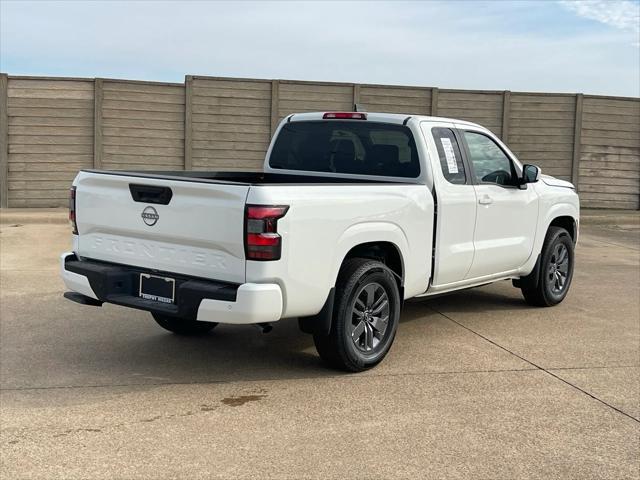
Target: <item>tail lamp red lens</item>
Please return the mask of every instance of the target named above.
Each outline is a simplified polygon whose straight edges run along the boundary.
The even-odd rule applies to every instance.
[[[362,112],[328,112],[323,114],[323,119],[344,119],[363,120],[367,120],[367,114]]]
[[[69,220],[73,228],[72,233],[77,236],[78,232],[76,218],[76,187],[74,186],[70,188],[69,199]]]
[[[245,231],[245,251],[247,260],[255,260],[264,261],[277,260],[281,258],[282,239],[277,230],[277,225],[278,219],[282,218],[286,213],[289,207],[287,206],[266,206],[250,205],[246,208]]]

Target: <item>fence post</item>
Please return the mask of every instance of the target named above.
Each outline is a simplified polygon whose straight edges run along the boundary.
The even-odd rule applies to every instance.
[[[576,94],[575,113],[574,134],[574,138],[572,162],[571,177],[572,182],[576,188],[576,190],[579,190],[578,186],[579,180],[579,168],[581,153],[581,138],[582,130],[583,108],[583,102],[584,96],[580,93]]]
[[[0,72],[0,207],[4,208],[8,208],[8,75]]]
[[[508,143],[509,132],[510,122],[510,107],[511,91],[504,91],[503,94],[502,124],[501,139],[504,143]]]
[[[360,85],[358,84],[353,84],[352,101],[352,105],[353,111],[358,111],[358,106],[360,103]]]
[[[278,125],[279,115],[279,80],[271,80],[271,96],[270,119],[270,137],[272,138],[275,132]]]
[[[193,170],[192,151],[192,95],[193,77],[190,75],[185,75],[185,107],[184,130],[184,170]]]
[[[431,110],[430,115],[433,116],[437,116],[438,114],[438,97],[439,89],[436,87],[432,87],[431,92]]]
[[[96,169],[102,169],[103,140],[103,127],[102,123],[103,115],[103,79],[99,78],[94,78],[94,123],[93,168]]]

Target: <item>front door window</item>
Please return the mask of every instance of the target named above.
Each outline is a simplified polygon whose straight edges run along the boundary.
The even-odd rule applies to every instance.
[[[480,133],[465,130],[464,135],[469,151],[470,160],[473,168],[476,182],[480,184],[484,183],[495,184],[506,186],[515,186],[517,182],[517,175],[512,162],[498,145],[490,138]]]

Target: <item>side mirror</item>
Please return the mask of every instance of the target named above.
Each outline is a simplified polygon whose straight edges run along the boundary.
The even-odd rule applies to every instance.
[[[529,183],[534,183],[538,181],[541,173],[541,171],[539,167],[535,165],[529,164],[525,164],[523,167],[523,171],[522,175],[521,184],[525,185]]]

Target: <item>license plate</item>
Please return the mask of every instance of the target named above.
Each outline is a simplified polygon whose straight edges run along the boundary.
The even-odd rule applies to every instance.
[[[139,296],[144,299],[170,304],[174,303],[175,295],[175,280],[171,278],[157,276],[146,274],[140,274]]]

